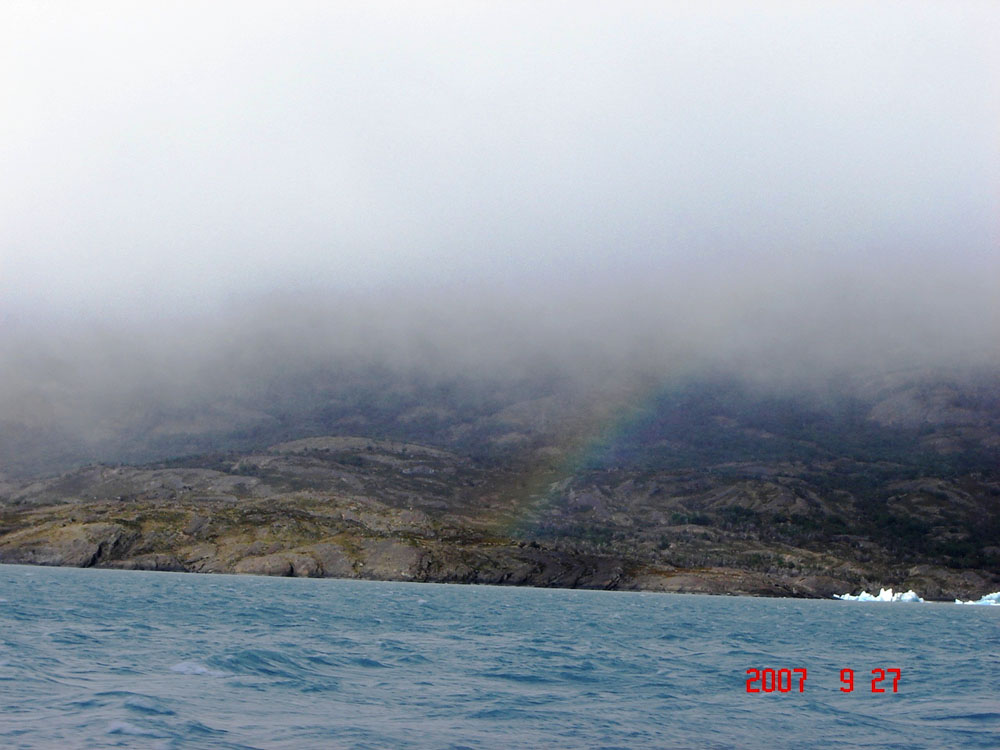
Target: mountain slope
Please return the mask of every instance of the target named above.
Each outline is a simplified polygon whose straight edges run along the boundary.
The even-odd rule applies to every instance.
[[[995,377],[952,378],[920,373],[879,378],[845,391],[783,393],[724,378],[588,391],[540,382],[477,390],[469,384],[418,384],[385,376],[362,388],[356,383],[303,389],[295,399],[272,403],[257,428],[217,433],[209,443],[216,451],[135,466],[88,465],[56,477],[5,481],[0,487],[0,561],[204,571],[814,596],[884,585],[911,587],[932,598],[970,597],[1000,588],[1000,400]],[[162,425],[134,447],[139,452],[162,452],[164,433],[200,444],[171,414],[172,433]],[[251,404],[221,404],[219,410],[251,412]]]

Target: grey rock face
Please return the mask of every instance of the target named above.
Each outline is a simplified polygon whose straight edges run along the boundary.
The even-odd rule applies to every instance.
[[[125,555],[138,537],[137,532],[115,524],[101,523],[92,523],[42,529],[31,529],[4,537],[0,542],[0,562],[89,567],[114,561]]]

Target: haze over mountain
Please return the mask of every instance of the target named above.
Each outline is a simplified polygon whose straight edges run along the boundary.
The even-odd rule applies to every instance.
[[[0,153],[0,479],[6,502],[30,506],[73,498],[29,481],[88,465],[180,460],[239,463],[280,443],[314,437],[400,441],[475,461],[476,481],[542,473],[569,498],[600,485],[590,471],[710,471],[740,463],[739,483],[776,472],[809,486],[825,518],[847,518],[892,483],[919,482],[870,503],[872,524],[891,497],[967,497],[958,525],[968,535],[976,513],[994,518],[1000,323],[1000,61],[1000,12],[993,3],[859,3],[667,6],[654,3],[445,4],[132,4],[108,2],[96,5],[8,3],[0,11],[0,89],[5,104]],[[673,513],[729,528],[713,502],[649,510],[653,487],[608,491],[591,530],[616,542],[618,554],[648,561]],[[917,546],[927,560],[998,572],[986,542],[966,535],[964,551],[939,546],[944,521],[927,517]],[[396,482],[374,474],[366,498],[382,503]],[[446,512],[462,515],[485,499],[458,493]],[[653,484],[676,500],[678,478],[661,476]],[[864,463],[833,482],[833,461]],[[585,466],[570,460],[596,444],[604,451]],[[752,532],[773,543],[766,517]],[[889,544],[884,565],[906,556]],[[94,478],[68,482],[84,495]]]

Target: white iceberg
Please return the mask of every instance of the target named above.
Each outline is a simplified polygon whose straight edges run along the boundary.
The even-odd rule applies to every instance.
[[[847,601],[880,602],[925,602],[922,598],[912,590],[907,591],[903,593],[894,593],[892,588],[882,588],[877,596],[864,591],[857,595],[846,594],[840,595],[834,595],[835,598]]]
[[[978,600],[974,600],[963,601],[958,599],[954,600],[956,604],[990,606],[1000,606],[1000,592],[995,592],[990,594],[985,595]]]

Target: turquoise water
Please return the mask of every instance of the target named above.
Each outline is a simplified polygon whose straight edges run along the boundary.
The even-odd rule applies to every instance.
[[[800,748],[804,746],[909,748],[1000,747],[1000,608],[886,604],[247,577],[0,566],[0,748]],[[746,693],[748,668],[807,669],[803,693],[796,674],[790,692]],[[901,668],[899,692],[871,693],[872,668]],[[840,669],[855,670],[855,691],[841,692]]]

